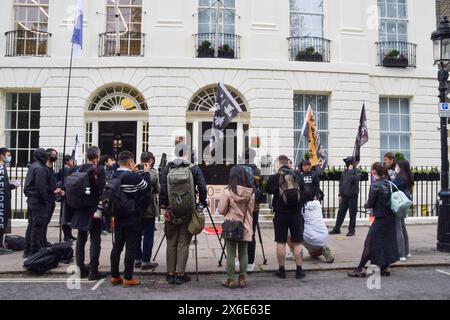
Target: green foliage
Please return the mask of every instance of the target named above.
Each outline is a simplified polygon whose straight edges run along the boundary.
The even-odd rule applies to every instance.
[[[212,43],[210,41],[206,40],[201,43],[201,47],[204,49],[209,49],[211,47]]]
[[[389,52],[388,56],[391,58],[396,59],[400,56],[400,52],[398,50],[394,49],[393,49]]]
[[[397,152],[395,155],[395,157],[396,161],[405,160],[406,160],[403,153]]]

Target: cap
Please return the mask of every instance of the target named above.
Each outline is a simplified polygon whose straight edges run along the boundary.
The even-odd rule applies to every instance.
[[[348,157],[343,159],[344,163],[348,165],[351,164],[353,164],[354,160],[354,157],[350,156]]]

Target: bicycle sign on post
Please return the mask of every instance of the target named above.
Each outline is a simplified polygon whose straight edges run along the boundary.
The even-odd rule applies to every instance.
[[[450,103],[439,103],[439,117],[444,118],[450,118]]]

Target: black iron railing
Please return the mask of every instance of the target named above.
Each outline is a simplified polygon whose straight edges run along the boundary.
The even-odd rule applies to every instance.
[[[241,36],[233,34],[219,33],[217,39],[218,37],[218,47],[217,58],[240,59],[240,42]],[[195,49],[195,57],[200,58],[214,58],[216,57],[215,53],[216,35],[215,33],[201,33],[194,35]]]
[[[288,37],[289,45],[289,52],[291,61],[299,61],[322,62],[330,62],[330,45],[331,41],[323,38],[317,37]]]
[[[119,36],[114,32],[106,32],[99,35],[99,57],[122,56],[144,56],[145,46],[145,34],[140,32],[130,32],[120,33]],[[118,40],[120,44],[120,48],[116,45]]]
[[[389,41],[385,42],[377,42],[378,65],[386,67],[395,67],[399,68],[416,67],[416,55],[417,45],[412,43],[405,42],[399,41]]]
[[[29,30],[13,30],[5,33],[6,39],[6,57],[23,56],[28,56],[49,57],[49,50],[48,50],[51,33],[41,31]]]

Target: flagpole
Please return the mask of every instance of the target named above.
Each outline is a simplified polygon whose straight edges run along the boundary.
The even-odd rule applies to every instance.
[[[65,178],[64,165],[65,167],[64,161],[64,157],[66,153],[66,146],[67,132],[68,122],[69,102],[71,82],[72,69],[73,59],[73,44],[72,42],[71,49],[70,63],[69,70],[69,74],[67,92],[66,102],[65,119],[63,145],[63,159],[62,168],[61,185],[61,189],[65,190],[64,189],[64,182]],[[65,197],[66,196],[62,197],[60,213],[59,228],[59,241],[61,244],[62,240],[62,213],[65,206]]]

